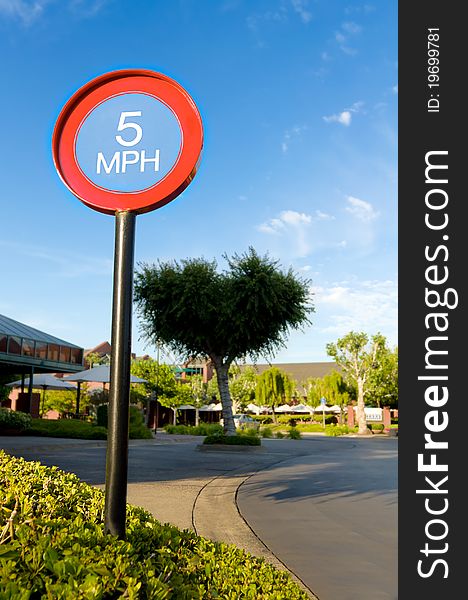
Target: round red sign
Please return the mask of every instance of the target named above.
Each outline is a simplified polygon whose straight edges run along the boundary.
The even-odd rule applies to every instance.
[[[179,195],[189,184],[196,173],[203,143],[203,130],[200,114],[190,95],[174,80],[162,74],[146,70],[133,69],[107,73],[91,81],[75,93],[62,110],[55,125],[52,142],[54,163],[61,178],[73,194],[88,206],[103,213],[112,214],[118,211],[148,212],[166,204]]]

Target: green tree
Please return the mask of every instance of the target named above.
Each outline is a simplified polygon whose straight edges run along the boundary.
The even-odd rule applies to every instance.
[[[148,359],[131,361],[131,373],[146,380],[146,383],[141,384],[150,398],[159,401],[161,405],[173,409],[174,413],[174,424],[176,423],[177,407],[184,403],[184,393],[176,380],[174,371],[170,366],[163,363],[159,364],[155,359]]]
[[[101,355],[95,352],[89,352],[85,357],[85,359],[89,366],[89,368],[103,364],[105,362],[101,356]]]
[[[203,259],[190,259],[179,262],[162,262],[152,265],[142,265],[135,278],[135,298],[139,311],[142,327],[147,337],[154,342],[160,340],[175,352],[187,358],[197,356],[209,357],[216,371],[219,391],[223,408],[224,429],[227,434],[235,435],[228,372],[232,363],[249,355],[253,357],[271,354],[284,344],[285,335],[292,329],[298,329],[308,322],[308,314],[313,310],[309,303],[309,282],[299,280],[291,270],[284,272],[278,268],[278,263],[266,257],[260,257],[251,247],[246,254],[227,259],[228,269],[221,273],[217,271],[217,264]]]
[[[326,345],[327,352],[343,370],[345,378],[349,384],[354,385],[357,390],[357,411],[358,433],[362,435],[368,433],[365,414],[365,395],[371,390],[371,373],[378,365],[386,344],[384,336],[377,334],[370,339],[366,333],[352,331],[335,343],[330,343]]]
[[[231,396],[233,403],[233,409],[234,413],[238,413],[240,411],[244,411],[247,405],[255,400],[255,390],[257,383],[257,374],[254,368],[250,366],[247,366],[242,369],[237,365],[231,365],[229,372],[229,387]]]
[[[255,393],[256,399],[259,405],[269,406],[272,410],[273,422],[276,423],[275,407],[282,404],[286,403],[291,400],[295,388],[295,384],[288,374],[275,367],[271,367],[265,371],[258,377]]]
[[[317,409],[320,404],[320,399],[324,397],[329,405],[339,405],[342,417],[344,408],[348,403],[350,398],[348,387],[342,375],[338,371],[334,370],[321,378],[308,378],[304,386],[307,393],[307,403]]]
[[[385,406],[398,407],[398,348],[390,349],[385,344],[380,354],[378,364],[370,373],[368,399],[373,404],[377,404],[378,407]]]

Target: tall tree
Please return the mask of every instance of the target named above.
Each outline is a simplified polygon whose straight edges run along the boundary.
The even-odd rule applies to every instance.
[[[255,390],[257,382],[257,374],[255,370],[252,366],[245,366],[243,370],[237,365],[232,365],[229,371],[229,387],[231,396],[233,403],[233,409],[235,413],[245,410],[246,406],[255,399]]]
[[[338,371],[334,370],[321,378],[308,378],[304,386],[307,392],[307,403],[315,408],[319,406],[322,396],[326,399],[328,404],[339,405],[342,417],[344,407],[349,401],[349,394],[348,387],[342,375]]]
[[[265,371],[258,377],[256,389],[255,393],[256,399],[259,405],[264,405],[272,408],[273,422],[276,423],[275,407],[281,404],[287,403],[292,397],[295,387],[294,383],[288,374],[275,367],[271,367]]]
[[[373,369],[370,375],[369,386],[368,401],[380,407],[385,406],[398,407],[398,348],[392,349],[385,345],[380,355],[377,367]]]
[[[209,357],[214,365],[223,409],[224,429],[227,434],[235,435],[228,375],[229,368],[234,361],[249,355],[254,359],[261,355],[271,355],[283,345],[286,334],[293,329],[299,329],[308,322],[308,314],[312,311],[308,282],[298,279],[291,270],[283,272],[276,261],[258,255],[253,248],[243,255],[235,255],[230,259],[226,257],[228,268],[222,272],[218,272],[216,262],[203,259],[190,259],[179,262],[161,262],[151,265],[143,264],[135,277],[135,299],[138,307],[143,330],[148,338],[154,342],[160,340],[174,351],[186,358],[197,356]]]
[[[169,365],[162,363],[160,364],[152,358],[132,361],[131,368],[131,373],[146,380],[146,383],[141,384],[152,399],[157,399],[161,405],[173,409],[174,413],[174,424],[176,423],[177,407],[184,403],[183,394],[176,380],[174,372]]]
[[[370,381],[372,370],[378,367],[379,360],[385,347],[385,337],[380,334],[375,334],[369,341],[369,336],[363,332],[351,332],[339,340],[335,343],[330,343],[326,345],[327,352],[343,370],[345,377],[349,383],[356,386],[357,392],[357,409],[358,433],[361,435],[368,433],[365,414],[365,404],[364,397],[370,388]]]

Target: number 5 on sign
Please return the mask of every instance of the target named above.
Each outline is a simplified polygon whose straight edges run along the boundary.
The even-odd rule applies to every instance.
[[[125,119],[128,117],[142,117],[142,111],[131,111],[125,112],[121,112],[119,121],[117,131],[122,131],[129,128],[135,130],[135,136],[133,140],[127,141],[123,139],[121,135],[116,135],[115,137],[117,142],[123,146],[130,147],[138,144],[142,140],[143,132],[141,126],[137,123],[129,122],[125,123]]]

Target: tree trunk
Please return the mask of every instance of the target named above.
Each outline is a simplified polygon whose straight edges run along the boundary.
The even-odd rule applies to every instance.
[[[222,363],[222,360],[218,359],[217,360],[212,357],[213,362],[216,370],[218,387],[220,395],[222,406],[223,423],[224,433],[227,435],[236,435],[236,429],[234,424],[232,408],[232,401],[230,395],[228,380],[228,376],[229,364]]]
[[[366,435],[368,432],[364,407],[364,387],[362,379],[358,378],[357,382],[358,386],[357,409],[356,414],[358,425],[358,435]]]
[[[177,425],[177,408],[173,408],[173,425]]]
[[[274,405],[272,405],[272,416],[273,422],[276,426],[277,423],[277,421],[276,414],[274,409]]]
[[[200,408],[196,407],[195,418],[195,426],[199,427],[199,409]]]

